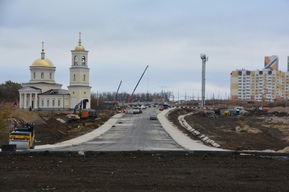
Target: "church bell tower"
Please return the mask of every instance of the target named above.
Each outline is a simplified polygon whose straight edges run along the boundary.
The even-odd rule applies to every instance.
[[[81,33],[79,33],[79,40],[78,44],[73,51],[71,49],[72,57],[70,71],[70,83],[68,87],[68,91],[70,95],[71,100],[70,102],[71,108],[73,108],[84,99],[88,99],[88,103],[82,108],[90,108],[91,100],[91,87],[89,84],[89,77],[88,58],[88,52],[81,44]]]

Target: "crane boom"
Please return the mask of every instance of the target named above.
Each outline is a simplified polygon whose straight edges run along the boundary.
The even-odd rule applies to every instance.
[[[146,71],[149,66],[147,65],[139,80],[136,85],[128,100],[127,101],[128,103],[131,102],[135,91],[139,84],[142,78]]]
[[[117,90],[114,97],[114,102],[118,101],[117,100],[118,93],[121,85],[122,83],[122,79],[120,82]]]

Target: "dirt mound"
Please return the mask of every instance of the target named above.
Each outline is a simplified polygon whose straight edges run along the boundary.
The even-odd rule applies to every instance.
[[[66,123],[65,118],[66,118],[66,114],[73,113],[73,111],[28,111],[20,109],[13,109],[11,117],[8,121],[7,126],[0,135],[0,146],[4,144],[8,144],[8,140],[9,134],[14,128],[14,127],[22,125],[26,123],[35,123],[35,129],[36,137],[35,137],[37,141],[36,145],[48,144],[52,144],[60,142],[71,139],[76,137],[90,132],[99,127],[109,119],[116,113],[110,110],[98,110],[98,118],[94,121],[88,120],[78,121],[70,123]]]
[[[41,124],[46,122],[41,118],[37,112],[32,111],[28,111],[20,109],[17,109],[13,112],[12,117],[13,118],[15,118],[20,120],[24,122],[25,123],[32,123],[32,122],[36,124]]]

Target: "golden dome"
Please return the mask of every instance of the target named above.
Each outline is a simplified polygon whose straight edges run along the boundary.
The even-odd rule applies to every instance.
[[[84,46],[81,45],[81,32],[79,32],[79,40],[78,44],[75,48],[76,51],[84,51],[85,50]]]
[[[48,59],[45,59],[44,44],[44,42],[42,42],[42,47],[41,58],[34,61],[31,66],[44,67],[54,67],[53,63]]]
[[[86,49],[81,45],[77,45],[75,48],[76,51],[84,51]]]
[[[35,60],[31,66],[44,67],[54,67],[53,63],[49,60],[47,59],[39,59]]]

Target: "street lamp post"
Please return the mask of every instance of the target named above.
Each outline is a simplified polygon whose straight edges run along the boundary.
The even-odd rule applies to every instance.
[[[208,58],[205,54],[201,54],[200,56],[202,60],[202,97],[201,106],[202,108],[205,107],[205,67],[207,60],[208,62]]]

